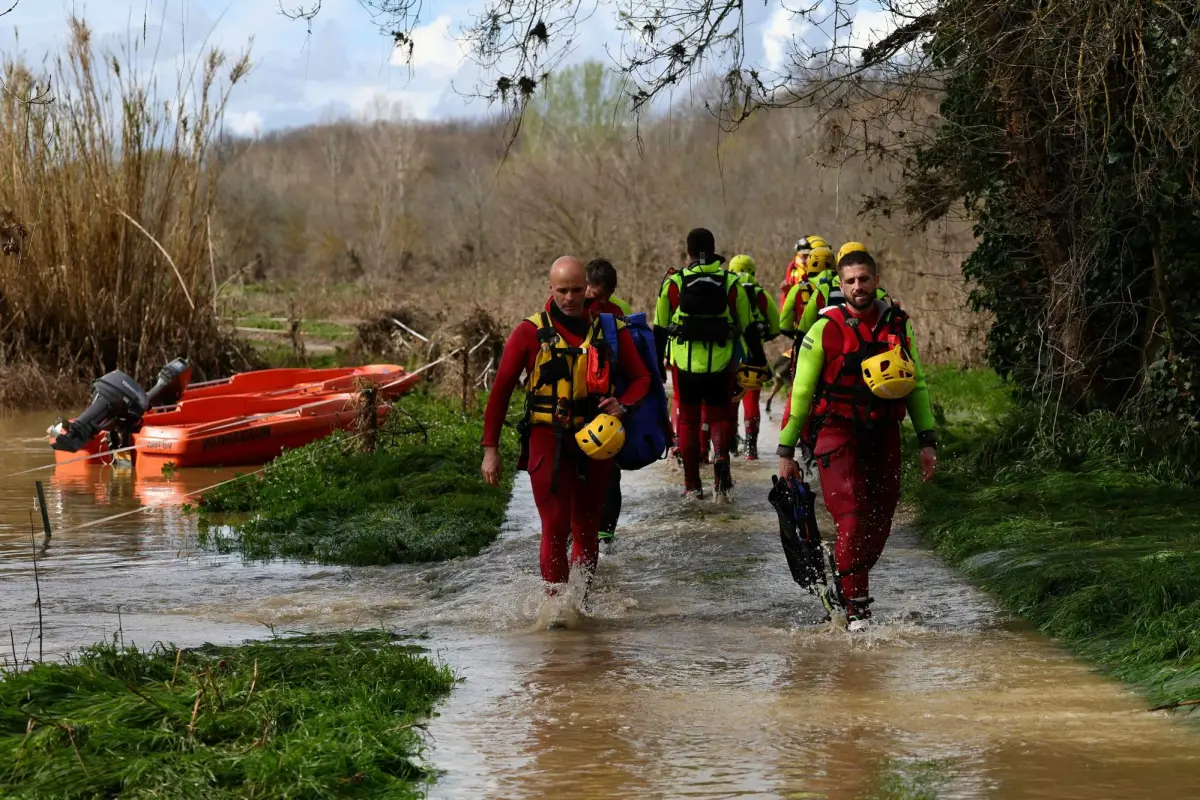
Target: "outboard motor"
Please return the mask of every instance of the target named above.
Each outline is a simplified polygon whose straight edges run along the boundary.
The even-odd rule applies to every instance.
[[[79,451],[101,431],[112,431],[125,441],[149,407],[149,399],[146,392],[126,373],[116,370],[103,376],[92,384],[93,395],[89,407],[75,420],[62,423],[63,432],[59,433],[51,445],[52,449],[73,452]]]
[[[146,393],[149,401],[148,408],[155,408],[177,404],[190,383],[191,367],[186,358],[181,357],[173,360],[163,367],[158,374],[155,385]]]

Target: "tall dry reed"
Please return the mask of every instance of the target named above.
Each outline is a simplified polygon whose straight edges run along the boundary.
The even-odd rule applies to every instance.
[[[121,368],[144,380],[169,358],[186,353],[206,373],[227,364],[230,341],[219,329],[215,299],[217,288],[210,233],[217,173],[211,155],[230,90],[249,72],[248,55],[231,62],[216,49],[180,69],[171,87],[139,68],[146,42],[134,41],[119,52],[98,49],[86,24],[72,17],[69,44],[42,75],[10,57],[3,62],[4,89],[0,101],[0,365],[32,360],[50,368],[65,368],[85,374]],[[50,86],[50,95],[29,101]]]

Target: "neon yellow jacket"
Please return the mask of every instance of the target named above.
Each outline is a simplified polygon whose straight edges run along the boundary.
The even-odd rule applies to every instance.
[[[742,273],[739,277],[740,282],[747,295],[747,299],[752,322],[762,322],[764,325],[763,340],[774,338],[780,334],[780,314],[774,297],[757,282],[755,276],[748,273]],[[765,315],[751,297],[757,294],[765,298],[766,304],[766,310]]]

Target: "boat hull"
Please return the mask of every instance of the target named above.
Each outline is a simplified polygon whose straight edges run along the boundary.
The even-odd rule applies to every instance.
[[[183,446],[170,444],[172,438],[187,439],[184,434],[171,431],[195,431],[196,427],[211,423],[239,429],[238,421],[310,406],[323,399],[330,399],[339,409],[348,396],[352,405],[357,388],[373,384],[379,388],[378,398],[381,403],[389,402],[410,391],[421,378],[396,365],[370,365],[366,367],[323,369],[280,369],[238,374],[229,379],[202,385],[186,392],[178,404],[148,410],[143,417],[138,432],[155,431],[153,436],[134,435],[135,451],[129,451],[127,458],[144,452],[154,458],[172,458],[180,466],[257,463],[274,458],[279,449],[272,440],[275,434],[264,434],[251,425],[241,440],[231,436],[212,440],[203,459]],[[106,438],[103,434],[92,439],[78,452],[54,451],[56,463],[75,462],[92,455],[98,456],[89,463],[112,463],[113,456],[98,455],[107,451]],[[298,427],[289,427],[285,447],[295,447],[313,440]],[[286,380],[309,379],[303,383],[285,386]],[[323,423],[310,423],[309,427],[319,431]],[[329,430],[336,429],[339,423],[334,419]],[[263,437],[265,441],[254,444],[254,437]],[[236,459],[211,461],[215,457]]]
[[[133,435],[140,460],[170,462],[181,468],[248,465],[264,463],[280,455],[283,451],[304,446],[327,436],[336,430],[348,430],[355,427],[357,416],[357,394],[346,393],[312,403],[310,408],[201,424],[168,426],[148,425]],[[390,404],[382,403],[377,408],[378,418],[383,422],[390,410]]]

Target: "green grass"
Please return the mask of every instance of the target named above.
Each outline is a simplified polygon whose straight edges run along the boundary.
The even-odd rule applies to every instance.
[[[280,456],[261,476],[223,486],[203,498],[201,502],[201,542],[224,551],[238,550],[249,559],[292,558],[305,561],[357,565],[424,562],[476,554],[498,535],[510,495],[516,454],[515,435],[504,436],[505,482],[499,487],[488,487],[480,477],[482,421],[480,413],[463,414],[451,404],[418,392],[402,398],[380,434],[380,445],[375,453],[361,453],[347,437],[341,434]],[[227,512],[245,516],[234,523],[232,536],[218,524]]]
[[[300,326],[301,332],[310,336],[331,341],[349,341],[355,337],[356,331],[353,327],[334,322],[322,320],[311,320],[303,319]],[[242,326],[270,330],[284,331],[289,329],[289,324],[284,320],[265,316],[251,315],[239,319],[238,324]]]
[[[0,796],[14,798],[79,798],[112,797],[231,798],[418,797],[432,775],[415,760],[424,748],[418,727],[455,682],[448,668],[431,663],[421,648],[380,630],[325,637],[311,636],[183,651],[161,646],[148,653],[107,643],[89,648],[73,665],[43,664],[0,680]]]
[[[924,537],[942,556],[963,568],[1010,610],[1026,618],[1104,670],[1141,688],[1155,705],[1200,697],[1200,497],[1189,465],[1196,463],[1194,440],[1153,429],[1147,431],[1106,413],[1049,418],[1009,397],[992,374],[938,370],[929,378],[940,425],[939,475],[931,486],[917,484],[912,455],[906,458],[905,489],[919,510]]]
[[[251,347],[264,364],[271,367],[282,367],[299,366],[317,369],[361,365],[361,359],[355,358],[345,349],[338,347],[334,352],[315,354],[309,351],[303,360],[298,359],[290,343],[281,341],[250,340]]]

